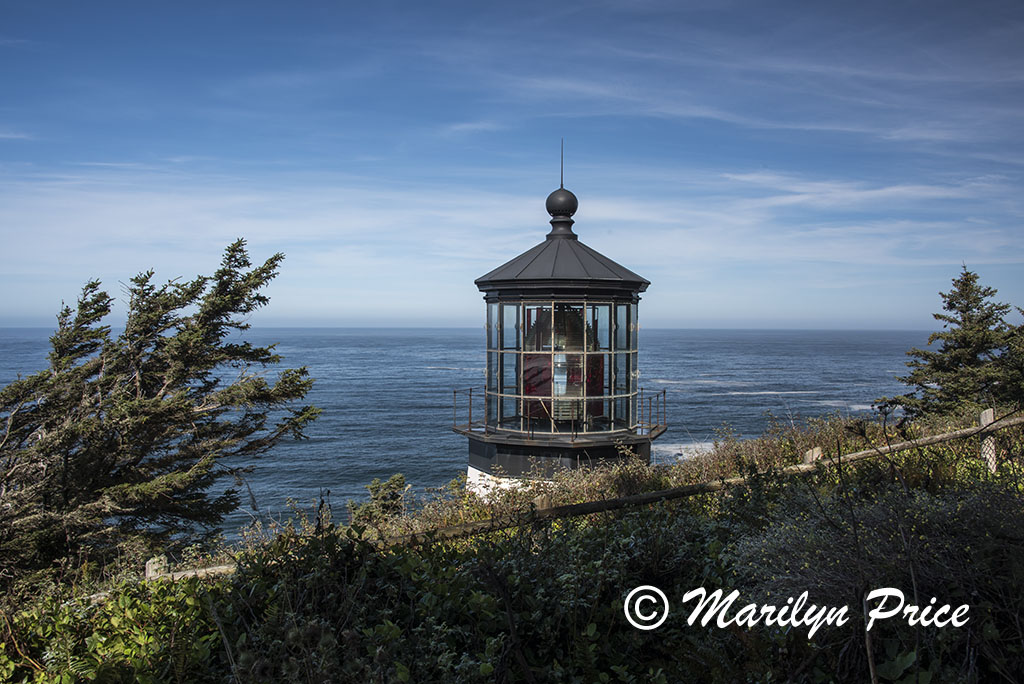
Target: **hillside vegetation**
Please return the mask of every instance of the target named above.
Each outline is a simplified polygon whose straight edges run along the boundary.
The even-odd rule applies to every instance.
[[[403,489],[396,479],[358,512],[354,527],[335,525],[324,515],[255,537],[236,553],[237,573],[220,578],[119,583],[101,603],[74,597],[74,588],[62,586],[4,619],[0,650],[0,674],[13,681],[151,681],[155,682],[504,681],[870,681],[872,665],[881,681],[1012,681],[1024,668],[1020,620],[1024,606],[1018,587],[1024,578],[1024,513],[1020,462],[1021,430],[1004,431],[999,440],[1005,458],[995,476],[978,457],[978,439],[926,448],[839,468],[823,466],[809,478],[779,478],[774,467],[794,460],[805,444],[832,439],[845,450],[861,446],[881,425],[837,419],[813,421],[807,429],[780,425],[759,440],[743,442],[724,437],[712,452],[680,466],[654,467],[635,462],[587,473],[577,472],[483,501],[455,484],[416,507],[396,494]],[[517,511],[528,517],[530,498],[544,491],[555,503],[622,495],[699,479],[732,470],[751,475],[750,483],[730,491],[628,510],[538,523],[451,541],[381,547],[373,538],[470,518]],[[825,626],[809,640],[806,628],[688,626],[683,593],[699,587],[740,591],[739,604],[781,602],[807,591],[813,604],[849,607],[851,622],[843,627]],[[898,587],[914,603],[969,604],[970,619],[964,627],[917,627],[895,619],[873,629],[869,656],[860,604],[866,591],[882,587]],[[674,609],[662,627],[646,633],[624,619],[623,600],[630,589],[648,583],[664,590]]]
[[[17,682],[832,682],[1015,682],[1024,670],[1024,599],[1019,590],[1024,577],[1024,433],[1020,426],[1002,429],[990,444],[999,467],[992,473],[977,436],[847,463],[828,458],[976,424],[981,407],[995,408],[997,417],[1017,414],[1022,404],[1022,328],[1007,323],[1008,306],[978,317],[994,294],[965,269],[946,296],[935,350],[912,350],[908,395],[882,400],[875,419],[830,416],[796,423],[775,421],[761,438],[743,441],[723,431],[710,451],[668,467],[631,460],[600,469],[573,471],[480,498],[461,481],[414,498],[399,475],[370,485],[370,500],[350,506],[346,525],[335,521],[328,503],[279,527],[251,530],[242,545],[212,550],[235,564],[236,572],[218,577],[142,581],[136,576],[142,560],[127,543],[114,558],[105,537],[103,563],[64,555],[53,571],[37,570],[9,576],[0,614],[0,679]],[[805,625],[689,623],[688,591],[738,591],[737,605],[785,606],[804,594],[815,606],[845,607],[848,620],[811,630]],[[721,491],[587,515],[538,521],[535,507],[618,497],[740,475],[745,482]],[[909,605],[967,607],[965,622],[940,626],[902,614],[865,629],[873,589],[899,590]],[[624,610],[631,590],[643,584],[662,589],[671,607],[664,623],[649,632],[630,625]],[[519,518],[511,527],[450,539],[428,533],[448,525],[510,516]],[[207,547],[185,547],[179,537],[165,547],[184,565],[203,565]],[[824,457],[809,474],[784,477],[780,471],[817,446]],[[27,434],[18,456],[30,459],[34,442]],[[292,416],[303,423],[315,415],[308,407]],[[416,544],[401,537],[427,532]],[[80,539],[65,548],[89,549]]]

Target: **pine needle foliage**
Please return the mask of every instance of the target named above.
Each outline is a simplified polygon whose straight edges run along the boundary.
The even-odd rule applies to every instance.
[[[907,352],[912,359],[906,363],[911,373],[898,379],[915,389],[910,393],[893,398],[883,398],[879,403],[903,407],[909,416],[948,415],[982,407],[1020,405],[1023,374],[1020,369],[1024,346],[1021,342],[1022,327],[1010,324],[1006,318],[1012,309],[1010,305],[993,301],[997,289],[981,285],[978,275],[964,266],[959,276],[952,281],[952,290],[941,294],[944,313],[932,314],[942,325],[942,330],[929,335],[928,349],[914,348]]]
[[[282,360],[272,347],[258,347],[240,339],[250,314],[269,303],[262,290],[277,274],[283,255],[276,254],[257,267],[250,262],[243,239],[226,247],[220,267],[213,275],[156,285],[153,270],[138,274],[125,285],[127,315],[123,333],[115,335],[106,323],[113,301],[96,280],[86,283],[75,307],[65,306],[57,316],[57,330],[50,339],[49,368],[0,388],[0,568],[4,568],[0,586],[21,575],[87,559],[103,562],[128,544],[161,544],[213,529],[239,502],[234,489],[210,492],[215,483],[234,472],[221,462],[259,456],[287,437],[304,438],[304,430],[320,411],[312,406],[295,407],[313,385],[305,367],[284,370],[268,381],[265,370]]]

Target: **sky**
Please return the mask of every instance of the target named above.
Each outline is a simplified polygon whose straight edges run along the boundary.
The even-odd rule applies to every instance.
[[[212,273],[228,243],[244,237],[254,261],[285,253],[280,274],[267,290],[271,303],[252,317],[254,326],[482,326],[486,309],[473,280],[538,243],[550,229],[543,201],[559,184],[559,145],[565,138],[564,184],[580,198],[574,229],[583,242],[652,281],[639,309],[642,326],[681,328],[935,329],[940,297],[964,265],[999,292],[997,300],[1024,306],[1024,4],[1017,2],[758,2],[703,1],[514,2],[64,2],[0,0],[0,326],[52,326],[62,301],[73,302],[85,281],[97,277],[119,301],[130,276],[153,268],[159,281]]]

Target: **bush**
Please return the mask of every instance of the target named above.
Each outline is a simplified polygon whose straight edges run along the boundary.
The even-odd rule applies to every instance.
[[[1024,610],[1018,589],[1024,577],[1024,510],[1019,466],[1011,461],[993,478],[966,447],[943,445],[788,479],[756,464],[796,461],[800,450],[831,437],[850,449],[882,430],[880,426],[824,421],[802,432],[790,424],[747,444],[726,439],[702,466],[726,472],[734,462],[750,480],[729,492],[549,522],[529,522],[530,497],[544,491],[558,503],[580,496],[614,496],[686,481],[697,472],[684,465],[666,468],[625,461],[605,470],[568,473],[484,500],[466,492],[457,482],[401,514],[391,494],[405,490],[399,479],[377,486],[379,530],[335,526],[326,515],[283,528],[242,552],[233,577],[116,586],[106,604],[94,605],[55,597],[37,602],[0,626],[0,675],[16,681],[104,679],[125,681],[602,682],[866,681],[871,677],[863,629],[856,624],[822,629],[809,641],[806,630],[688,625],[682,595],[694,588],[738,590],[744,603],[797,595],[806,589],[819,603],[856,609],[865,589],[893,585],[910,596],[972,606],[966,628],[916,629],[892,621],[873,632],[872,661],[884,681],[989,681],[1024,670],[1017,620]],[[383,547],[378,537],[457,518],[519,510],[524,525],[462,539]],[[672,614],[658,630],[644,633],[627,624],[622,609],[627,592],[644,583],[662,588],[672,603]],[[195,641],[180,642],[185,626]]]

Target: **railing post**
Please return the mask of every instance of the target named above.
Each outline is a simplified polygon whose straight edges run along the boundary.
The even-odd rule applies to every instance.
[[[457,389],[453,389],[453,427],[457,425]]]
[[[804,453],[803,459],[803,463],[811,463],[815,461],[820,459],[822,455],[822,451],[821,447],[814,447]]]
[[[165,554],[151,558],[145,563],[145,579],[150,580],[155,579],[160,576],[168,574],[168,560]]]
[[[981,445],[981,456],[987,463],[991,473],[996,473],[997,469],[997,460],[996,441],[994,435],[983,438]],[[979,419],[979,423],[982,428],[994,422],[994,409],[988,408],[981,412]]]
[[[468,419],[469,417],[468,429],[472,430],[472,420],[473,398],[472,396],[473,392],[473,388],[469,388],[469,408]]]

